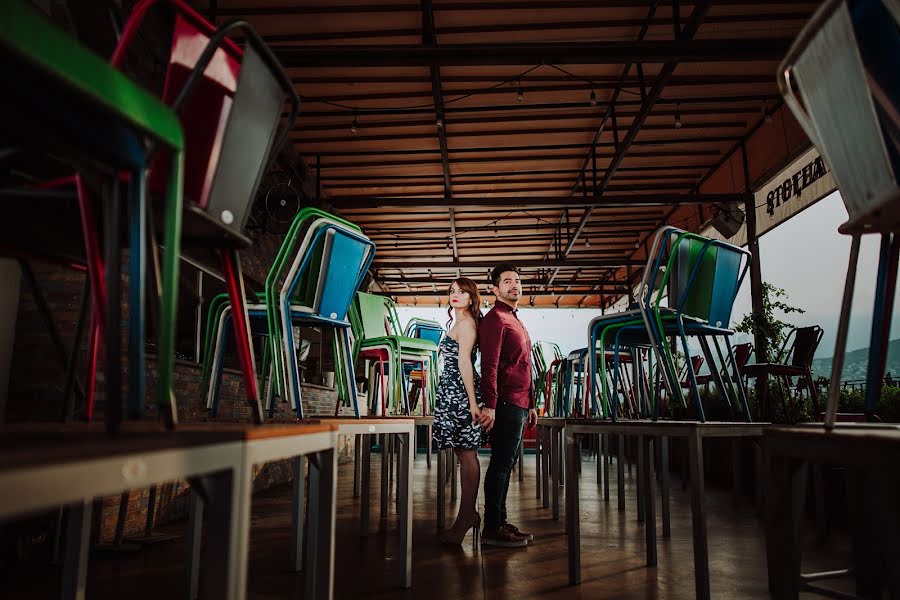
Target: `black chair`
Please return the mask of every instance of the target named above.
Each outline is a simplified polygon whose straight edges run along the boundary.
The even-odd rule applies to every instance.
[[[766,381],[761,387],[761,397],[759,398],[760,418],[765,421],[771,421],[771,413],[768,397],[768,378],[772,375],[780,377],[787,387],[786,393],[782,395],[782,406],[787,416],[787,398],[790,394],[790,380],[794,377],[802,377],[808,387],[815,415],[819,414],[818,390],[812,375],[812,361],[824,333],[821,327],[816,325],[800,328],[793,328],[786,337],[774,363],[757,363],[745,365],[743,371],[745,377],[762,377]]]

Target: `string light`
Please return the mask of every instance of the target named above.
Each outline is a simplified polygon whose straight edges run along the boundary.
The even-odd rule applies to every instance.
[[[356,116],[354,115],[353,121],[352,121],[350,130],[352,135],[356,135],[358,132],[358,121]]]
[[[674,118],[674,127],[679,130],[682,126],[680,110],[680,103],[676,103]]]
[[[494,230],[494,236],[496,239],[499,235],[497,227],[495,225]]]
[[[519,102],[524,102],[525,98],[524,91],[521,85],[520,80],[517,84],[516,95],[516,100]]]
[[[590,242],[589,238],[586,237],[585,240],[585,248],[590,248],[591,245]]]
[[[768,124],[772,122],[772,118],[771,116],[767,111],[767,107],[765,102],[764,101],[761,107],[761,112],[765,123]]]
[[[597,98],[594,90],[592,89],[590,93],[589,101],[589,105],[592,107],[596,107],[598,102],[597,103]]]
[[[438,128],[443,128],[444,124],[442,119],[438,118],[436,122],[437,129]]]

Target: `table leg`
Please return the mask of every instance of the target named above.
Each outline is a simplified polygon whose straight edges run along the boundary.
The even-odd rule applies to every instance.
[[[200,591],[202,599],[244,598],[246,591],[247,549],[249,534],[250,494],[251,481],[239,470],[227,470],[209,476],[211,492],[215,500],[206,507],[208,528],[205,541],[200,552]]]
[[[306,494],[305,467],[306,459],[302,455],[292,459],[293,483],[292,512],[292,538],[290,550],[290,564],[293,571],[298,572],[302,570],[303,551],[302,546],[304,534],[304,515],[306,511]]]
[[[535,486],[536,498],[541,499],[542,481],[542,441],[543,429],[541,425],[536,425],[535,438],[535,473],[536,481]]]
[[[542,508],[548,508],[550,505],[550,475],[552,460],[552,442],[549,427],[545,426],[542,429],[542,468]]]
[[[608,504],[610,497],[610,471],[609,467],[611,459],[609,451],[609,434],[601,434],[601,444],[603,455],[603,481],[604,499]]]
[[[367,537],[369,528],[370,512],[371,470],[371,440],[369,436],[363,435],[361,475],[360,512],[360,533],[361,537]]]
[[[66,539],[65,558],[62,579],[62,590],[61,597],[65,600],[83,600],[85,596],[91,525],[92,501],[83,501],[67,505],[66,510]]]
[[[618,510],[623,511],[625,510],[625,491],[624,487],[625,451],[625,440],[624,435],[620,434],[618,436],[617,474],[617,484]]]
[[[357,433],[354,437],[354,466],[353,497],[358,498],[360,494],[361,458],[362,450],[362,438],[364,437]]]
[[[669,465],[669,440],[667,436],[661,436],[660,456],[661,464],[661,503],[663,538],[669,538],[671,534],[670,517],[670,488]]]
[[[431,469],[432,459],[432,453],[433,425],[426,425],[426,462],[427,468]]]
[[[401,502],[399,516],[401,571],[401,587],[408,590],[411,586],[412,568],[412,543],[413,525],[412,500],[411,469],[413,457],[413,440],[411,434],[399,434],[397,438],[401,447],[400,467],[398,475],[401,484],[400,489]]]
[[[569,584],[574,585],[581,583],[580,521],[579,482],[577,477],[570,477],[569,483],[566,487],[566,519],[568,526],[568,552]],[[567,430],[565,434],[565,444],[569,449],[567,455],[569,463],[570,473],[574,471],[577,452],[577,435]]]
[[[105,415],[107,431],[113,433],[118,432],[122,417],[121,380],[121,334],[120,320],[121,316],[120,240],[119,225],[121,206],[118,196],[118,183],[105,184],[103,196],[104,202],[105,279],[108,300],[105,309],[105,338],[104,342],[105,372]]]
[[[702,437],[699,432],[695,430],[688,437],[690,474],[691,478],[691,493],[694,565],[695,575],[695,595],[698,600],[710,600],[707,534],[707,527],[704,502],[703,449]]]
[[[145,192],[145,168],[140,168],[131,173],[131,180],[129,184],[129,233],[130,241],[129,264],[129,281],[128,394],[129,419],[139,419],[144,416],[145,379],[144,354],[146,311],[146,252],[147,212]]]
[[[444,528],[446,519],[445,512],[446,501],[445,497],[446,485],[446,475],[447,451],[443,449],[439,449],[436,456],[437,462],[437,528],[439,531]]]
[[[644,510],[644,496],[645,492],[644,479],[644,473],[646,470],[646,462],[650,458],[645,456],[645,436],[637,436],[637,477],[636,482],[637,492],[636,496],[637,508],[637,521],[640,523],[644,522],[645,515]]]
[[[647,566],[657,566],[656,528],[654,486],[655,478],[653,470],[653,445],[655,438],[651,436],[641,436],[641,452],[643,456],[643,464],[641,468],[643,482],[642,489],[644,500],[645,529],[646,561]]]
[[[388,481],[389,475],[389,468],[390,460],[389,456],[390,438],[392,434],[383,434],[381,448],[381,477],[380,482],[381,486],[380,505],[380,523],[379,527],[383,529],[387,517],[388,505],[389,485]]]
[[[553,520],[559,520],[559,487],[560,483],[559,476],[559,458],[560,454],[558,429],[551,429],[551,465],[550,463],[552,506],[552,516]]]
[[[309,506],[307,518],[307,542],[304,587],[304,597],[330,600],[333,595],[334,545],[336,514],[336,481],[337,455],[334,448],[317,453],[309,463]]]
[[[188,550],[187,600],[194,600],[198,597],[200,554],[204,505],[203,500],[195,490],[188,489],[189,503]]]

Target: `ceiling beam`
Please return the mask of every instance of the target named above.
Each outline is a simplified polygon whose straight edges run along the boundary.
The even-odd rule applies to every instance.
[[[628,290],[625,287],[595,291],[590,288],[581,287],[577,289],[572,289],[536,290],[523,293],[523,296],[573,296],[596,295],[607,293],[624,293]],[[439,297],[448,295],[445,289],[436,291],[428,289],[418,291],[409,290],[401,291],[391,291],[373,292],[377,295],[396,297]]]
[[[487,117],[455,117],[444,121],[445,125],[452,127],[461,125],[511,122],[519,125],[528,122],[586,120],[598,117],[596,108],[584,106],[582,112],[563,114],[524,114],[498,115]],[[759,105],[746,107],[688,108],[680,107],[678,112],[682,117],[697,116],[754,115],[760,112]],[[373,129],[434,126],[434,120],[430,119],[366,121],[366,128]],[[294,128],[303,132],[320,131],[333,131],[345,125],[344,121],[339,122],[317,123],[305,122],[302,128]],[[652,116],[673,117],[676,111],[674,109],[656,107]],[[617,118],[631,118],[639,112],[637,108],[617,110]],[[345,119],[349,113],[343,112],[335,115]]]
[[[466,206],[496,206],[510,209],[536,206],[583,207],[611,207],[616,206],[629,207],[641,205],[650,206],[658,206],[701,203],[744,202],[747,198],[747,194],[652,194],[605,196],[598,198],[570,197],[566,196],[532,197],[528,196],[508,197],[485,197],[481,198],[459,197],[450,200],[455,207]],[[327,200],[336,208],[398,208],[428,205],[435,207],[445,206],[450,203],[438,198],[409,197],[403,198],[361,198],[349,196],[347,197],[332,197]]]
[[[627,28],[638,27],[644,23],[644,19],[610,19],[606,20],[593,20],[517,23],[497,23],[440,27],[435,30],[435,34],[444,36],[477,33],[497,33],[531,31],[544,31]],[[268,43],[293,43],[331,40],[366,39],[400,37],[418,37],[422,31],[415,28],[394,28],[396,29],[341,31],[322,31],[302,33],[270,34],[262,37]],[[812,11],[779,12],[775,14],[763,11],[750,14],[731,14],[708,17],[705,22],[712,24],[728,24],[766,22],[770,23],[776,18],[780,24],[786,21],[808,20]],[[667,18],[655,18],[650,21],[651,26],[671,27],[674,20]]]
[[[313,5],[269,5],[237,6],[226,8],[218,7],[217,16],[222,17],[247,16],[266,16],[328,14],[355,14],[405,12],[418,12],[419,6],[416,2],[400,3],[337,5],[333,4]],[[451,2],[438,4],[434,10],[441,12],[480,12],[494,10],[510,11],[552,9],[598,9],[597,0],[520,0],[516,2]],[[624,8],[649,6],[653,0],[605,0],[602,6],[608,8]],[[799,2],[795,0],[754,0],[754,6],[771,6],[798,5],[815,8],[817,2]],[[717,5],[746,5],[748,0],[718,0]]]
[[[587,102],[530,103],[530,102],[517,103],[498,105],[452,106],[445,107],[445,114],[525,112],[548,110],[586,109]],[[751,94],[686,97],[675,100],[659,99],[657,105],[673,105],[677,102],[681,109],[693,104],[722,104],[751,103],[756,104],[755,110],[759,110],[759,103],[780,101],[781,96],[776,92],[769,94]],[[368,108],[360,107],[354,108],[360,114],[389,116],[394,115],[433,115],[433,109],[431,105],[413,108],[372,107]],[[347,117],[353,115],[354,109],[347,108],[331,108],[320,110],[304,110],[303,117]],[[616,103],[617,111],[624,107],[631,106],[640,107],[641,100],[621,100]]]
[[[582,42],[507,44],[459,44],[430,47],[403,45],[381,45],[275,46],[273,50],[285,68],[316,67],[370,67],[511,65],[570,64],[623,64],[631,62],[651,63],[700,62],[778,61],[783,58],[793,40],[774,38],[738,38],[734,39],[718,39],[635,42]]]
[[[441,269],[483,269],[492,268],[500,262],[512,260],[516,262],[516,266],[523,269],[552,268],[564,269],[593,268],[619,268],[629,266],[642,266],[647,261],[630,259],[585,259],[551,260],[544,259],[534,260],[515,260],[515,248],[508,253],[502,252],[503,248],[498,248],[497,257],[491,260],[479,260],[437,261],[435,256],[416,261],[409,259],[398,261],[385,261],[377,260],[372,264],[372,269],[431,269],[435,271]]]

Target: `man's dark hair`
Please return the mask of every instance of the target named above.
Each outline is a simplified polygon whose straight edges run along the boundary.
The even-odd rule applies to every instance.
[[[501,274],[505,272],[515,272],[516,274],[520,274],[518,268],[514,264],[510,263],[502,263],[494,268],[491,274],[491,280],[493,286],[498,286],[499,284]]]

